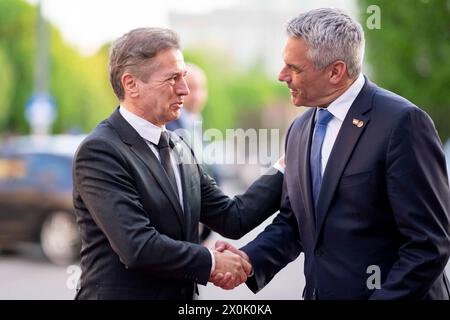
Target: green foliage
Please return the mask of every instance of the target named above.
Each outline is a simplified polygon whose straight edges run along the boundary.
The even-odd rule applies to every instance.
[[[13,79],[13,75],[12,68],[4,49],[0,46],[0,71],[1,69],[0,76],[0,104],[1,108],[0,117],[0,128],[6,123],[8,114],[10,113],[12,93],[11,91]]]
[[[198,65],[204,69],[208,79],[208,88],[209,96],[207,104],[203,112],[205,123],[209,128],[216,128],[223,130],[228,128],[251,127],[259,127],[259,119],[258,114],[266,107],[275,101],[288,99],[288,91],[276,79],[272,79],[263,71],[263,67],[259,63],[249,70],[240,68],[235,62],[222,53],[203,48],[194,50],[186,50],[184,53],[186,61],[194,63]]]
[[[107,50],[102,50],[92,57],[84,57],[73,48],[66,44],[57,30],[51,26],[50,55],[50,93],[54,96],[57,107],[57,118],[52,129],[56,133],[74,129],[89,131],[112,111],[117,102],[109,85],[107,74]],[[1,70],[0,79],[0,101],[1,105],[0,132],[8,131],[16,133],[25,133],[30,130],[24,116],[24,109],[27,101],[33,92],[33,79],[36,45],[35,41],[37,12],[36,8],[23,0],[0,0],[0,66]]]
[[[54,94],[56,102],[58,106],[58,118],[55,124],[54,128],[57,133],[71,129],[81,129],[88,132],[112,112],[113,108],[118,104],[109,85],[107,70],[107,51],[100,51],[95,55],[91,57],[82,57],[76,50],[65,45],[57,31],[53,29],[52,38],[52,49],[51,90]]]
[[[34,46],[33,35],[33,31],[35,28],[35,9],[24,1],[14,0],[0,0],[0,46],[6,58],[5,63],[9,65],[9,71],[10,75],[8,80],[9,92],[1,92],[3,105],[1,107],[3,120],[0,124],[0,131],[7,129],[7,131],[22,132],[27,129],[23,115],[25,104],[30,95],[32,86],[32,70]],[[4,73],[2,77],[8,77]]]
[[[372,72],[371,76],[380,85],[407,98],[428,112],[434,121],[443,142],[450,137],[450,98],[449,94],[450,76],[450,4],[449,0],[395,0],[359,0],[362,16],[361,21],[365,29],[366,37],[366,58]],[[381,29],[369,30],[365,24],[368,15],[365,9],[370,5],[378,5],[381,10]]]
[[[57,133],[75,129],[86,132],[91,130],[96,124],[109,115],[118,103],[110,86],[107,73],[108,43],[94,56],[84,57],[77,50],[66,43],[57,29],[50,25],[50,75],[49,84],[50,94],[55,98],[57,109],[57,116],[52,132]],[[208,77],[209,99],[204,112],[206,126],[221,129],[252,126],[258,128],[260,111],[272,102],[287,98],[289,92],[274,79],[269,79],[258,63],[250,70],[243,70],[224,54],[203,48],[185,52],[186,59],[203,67]],[[0,82],[0,103],[1,107],[0,122],[0,132],[27,133],[29,128],[24,115],[25,104],[33,93],[33,81],[36,46],[36,27],[37,11],[35,7],[24,0],[0,0]]]

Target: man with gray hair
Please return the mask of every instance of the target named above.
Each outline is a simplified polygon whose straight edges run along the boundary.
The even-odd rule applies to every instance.
[[[198,284],[206,285],[212,275],[221,274],[235,283],[245,281],[251,270],[250,265],[238,255],[228,251],[220,252],[199,245],[198,225],[200,221],[228,238],[239,238],[258,225],[279,208],[283,176],[278,170],[270,169],[268,174],[262,176],[243,194],[232,199],[223,194],[214,182],[197,163],[189,146],[177,136],[165,129],[165,124],[179,117],[184,97],[190,93],[185,80],[186,70],[177,35],[172,30],[156,28],[144,28],[131,31],[114,42],[111,49],[109,67],[111,83],[121,105],[83,141],[75,156],[73,170],[74,189],[73,194],[75,211],[82,238],[80,287],[77,291],[76,299],[164,299],[191,300]]]
[[[216,243],[216,250],[230,249],[252,263],[254,274],[246,283],[255,293],[264,287],[277,272],[303,252],[305,256],[304,269],[306,284],[303,294],[305,299],[449,299],[449,283],[444,271],[450,253],[449,220],[450,194],[442,146],[433,123],[427,114],[409,101],[374,84],[361,74],[364,46],[364,35],[360,25],[343,12],[333,9],[319,9],[300,14],[287,25],[287,40],[284,50],[284,66],[279,75],[279,80],[285,82],[289,88],[294,105],[309,107],[290,127],[286,140],[286,167],[281,209],[274,221],[256,239],[239,250],[224,242]],[[229,289],[234,286],[221,277],[212,280],[215,284]]]

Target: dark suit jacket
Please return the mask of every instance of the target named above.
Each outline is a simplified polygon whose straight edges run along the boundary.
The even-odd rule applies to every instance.
[[[249,287],[256,292],[266,285],[280,269],[303,252],[305,256],[304,270],[306,282],[304,297],[308,299],[389,299],[405,298],[422,299],[449,299],[449,283],[443,271],[450,253],[449,200],[450,195],[442,146],[432,121],[427,114],[403,98],[376,86],[366,79],[366,83],[349,110],[334,145],[324,173],[316,213],[313,213],[309,164],[311,137],[314,129],[315,107],[307,111],[292,124],[288,134],[286,148],[286,169],[280,213],[267,229],[243,249],[249,255],[256,275],[248,281]],[[371,276],[375,274],[371,266],[377,266],[381,273],[381,289],[369,289],[366,283],[376,284]],[[353,124],[353,119],[363,120],[364,124],[361,128]],[[315,214],[319,216],[315,225]]]
[[[184,204],[183,210],[160,163],[146,143],[116,110],[108,119],[99,124],[80,146],[74,159],[74,206],[82,240],[81,261],[82,274],[80,282],[81,288],[75,298],[82,299],[192,299],[195,283],[206,284],[210,275],[211,257],[208,249],[198,244],[198,222],[202,222],[226,237],[239,238],[259,224],[279,208],[283,175],[278,172],[271,175],[263,175],[242,195],[231,199],[223,194],[195,161],[188,146],[174,135],[176,153],[187,163],[180,164]]]

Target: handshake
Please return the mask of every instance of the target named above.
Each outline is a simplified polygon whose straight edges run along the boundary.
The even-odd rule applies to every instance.
[[[215,250],[213,250],[215,261],[215,268],[209,279],[214,285],[226,290],[231,290],[245,282],[252,271],[252,267],[249,261],[249,258],[246,253],[223,241],[217,241],[215,245]]]

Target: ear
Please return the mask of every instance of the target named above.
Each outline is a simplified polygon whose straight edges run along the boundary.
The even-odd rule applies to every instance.
[[[329,66],[330,68],[330,81],[332,84],[336,84],[340,83],[342,79],[345,75],[347,72],[346,64],[345,62],[341,60],[337,60]]]
[[[126,72],[122,75],[121,80],[121,82],[125,92],[125,95],[127,95],[132,98],[138,97],[139,93],[137,79],[134,75],[128,72]]]

